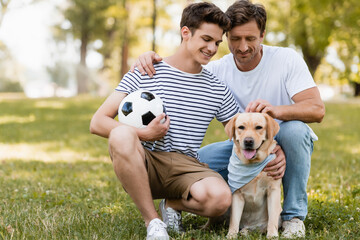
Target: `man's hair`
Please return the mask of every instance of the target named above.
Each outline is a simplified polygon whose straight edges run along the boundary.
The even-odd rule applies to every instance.
[[[224,32],[228,31],[230,27],[230,21],[223,11],[214,4],[206,2],[202,2],[200,3],[194,3],[187,6],[183,11],[181,20],[180,24],[180,28],[185,26],[189,28],[192,34],[199,28],[202,23],[210,23],[217,24],[220,28],[224,30]]]
[[[264,6],[260,4],[254,4],[252,3],[248,0],[238,0],[229,7],[225,13],[229,18],[231,22],[231,29],[237,26],[242,25],[249,22],[253,20],[255,20],[260,31],[260,35],[264,35],[263,34],[265,30],[267,17],[266,11]]]

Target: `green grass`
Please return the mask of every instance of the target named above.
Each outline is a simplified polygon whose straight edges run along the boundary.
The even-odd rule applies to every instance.
[[[108,156],[106,140],[90,134],[88,129],[91,116],[104,99],[85,96],[67,99],[39,99],[11,98],[0,94],[0,239],[145,239],[146,231],[141,217],[131,200],[124,191],[115,176]],[[360,227],[360,103],[326,103],[327,112],[324,121],[320,124],[311,124],[320,139],[315,145],[312,161],[312,168],[308,186],[309,202],[309,215],[305,222],[307,229],[307,239],[360,239]],[[197,230],[206,222],[205,218],[183,213],[185,227],[188,231],[183,236],[171,235],[176,239],[223,239],[228,231],[225,227],[220,226],[210,231]],[[226,139],[222,126],[217,122],[212,122],[203,144]],[[266,238],[258,233],[252,233],[247,239]]]

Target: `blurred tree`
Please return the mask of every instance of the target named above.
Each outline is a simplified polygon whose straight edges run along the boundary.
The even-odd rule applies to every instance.
[[[105,34],[106,28],[105,29],[107,18],[106,13],[109,8],[114,4],[115,0],[69,0],[69,5],[64,11],[64,16],[71,24],[70,30],[75,38],[80,40],[80,66],[77,73],[78,89],[79,94],[88,92],[88,81],[89,77],[88,75],[86,59],[88,47],[89,44]]]
[[[12,0],[0,0],[0,5],[1,9],[0,16],[0,27],[1,25],[1,24],[6,12],[7,12],[8,6],[11,1]]]
[[[103,42],[102,47],[97,51],[102,54],[104,60],[103,63],[103,68],[100,70],[109,78],[119,80],[120,71],[122,73],[124,68],[128,69],[127,65],[128,51],[128,14],[127,7],[129,0],[122,0],[120,1],[114,1],[107,9],[104,13],[106,19],[104,27],[104,34],[97,36]]]
[[[132,20],[136,25],[141,38],[151,44],[149,48],[144,48],[148,50],[161,51],[165,47],[163,43],[163,37],[167,34],[173,34],[177,35],[178,28],[175,28],[177,32],[174,32],[174,22],[172,21],[174,16],[171,13],[175,7],[177,10],[179,5],[183,6],[185,1],[167,0],[152,0],[152,7],[149,9],[147,1],[141,1],[143,2],[141,7],[143,10],[140,15],[137,13],[132,16]],[[181,11],[176,13],[176,15],[181,14]],[[175,26],[178,26],[178,23],[175,23]],[[146,31],[146,35],[142,34]],[[149,37],[145,36],[148,35]]]
[[[130,41],[128,22],[129,24],[128,8],[128,4],[126,0],[123,0],[123,4],[122,6],[126,13],[127,13],[123,19],[122,30],[122,38],[120,38],[121,42],[121,61],[120,76],[119,81],[121,80],[123,75],[128,71],[128,67],[129,47],[129,39]]]
[[[177,11],[183,8],[187,0],[175,1],[177,0],[152,0],[153,5],[149,8],[149,1],[145,0],[96,0],[92,1],[86,0],[68,0],[69,4],[63,11],[65,18],[71,23],[71,27],[67,29],[62,29],[60,24],[57,28],[57,38],[65,42],[64,31],[72,34],[75,39],[79,39],[81,43],[80,50],[80,63],[78,85],[78,93],[87,92],[89,87],[88,79],[89,77],[86,70],[86,58],[87,50],[92,46],[93,41],[101,42],[101,47],[96,49],[103,57],[103,65],[100,71],[101,75],[104,79],[111,79],[111,85],[118,83],[129,69],[129,62],[132,56],[137,56],[147,50],[154,49],[160,46],[159,53],[168,53],[172,51],[172,41],[166,41],[164,36],[172,38],[178,34],[178,28],[174,29],[174,22],[172,21],[174,16],[178,18],[182,11]],[[176,11],[176,15],[170,14]]]
[[[69,77],[70,75],[66,63],[57,61],[59,62],[55,62],[54,66],[50,67],[48,65],[47,70],[54,84],[54,96],[58,96],[57,93],[59,88],[61,87],[66,88],[68,85]]]
[[[21,82],[21,70],[19,65],[11,55],[10,51],[8,49],[5,44],[3,44],[0,40],[0,92],[21,92],[24,90],[23,89],[20,82]]]
[[[339,57],[345,65],[345,70],[340,72],[340,78],[344,81],[348,80],[353,84],[354,88],[354,96],[360,96],[360,65],[359,61],[360,55],[360,2],[357,0],[348,0],[343,2],[342,1],[342,6],[339,10],[339,18],[337,22],[337,29],[334,33],[333,37],[333,41]]]
[[[152,31],[153,35],[152,42],[152,51],[155,51],[156,53],[156,28],[157,12],[157,0],[153,0],[153,6],[152,23]]]
[[[104,65],[102,71],[107,73],[107,74],[111,79],[115,79],[116,83],[122,79],[123,75],[127,73],[129,69],[129,58],[134,55],[137,56],[137,51],[141,49],[151,49],[147,47],[142,48],[144,44],[151,44],[152,48],[156,48],[157,44],[156,34],[162,31],[165,32],[171,28],[171,23],[169,20],[170,16],[165,9],[175,2],[175,0],[153,0],[153,4],[152,8],[149,8],[149,2],[145,0],[121,0],[111,6],[106,13],[108,21],[106,26],[107,32],[102,39],[103,43],[103,47],[99,51],[104,57]]]
[[[320,64],[322,59],[326,56],[326,50],[334,42],[341,42],[341,46],[349,50],[357,48],[355,42],[359,39],[360,23],[358,18],[359,14],[360,4],[359,0],[349,0],[345,1],[331,0],[323,0],[319,1],[307,0],[272,0],[267,4],[271,6],[268,8],[269,18],[268,31],[273,33],[275,43],[280,45],[287,46],[293,45],[302,51],[304,58],[307,63],[312,74],[314,75]],[[348,54],[342,58],[346,62],[354,58],[354,54],[358,56],[359,50],[351,55]],[[348,74],[349,69],[349,64],[345,64],[347,68],[344,74]]]

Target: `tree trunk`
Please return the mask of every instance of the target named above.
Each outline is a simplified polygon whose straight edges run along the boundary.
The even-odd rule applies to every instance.
[[[121,49],[121,57],[120,76],[120,82],[123,77],[129,70],[128,63],[129,46],[128,41],[129,41],[128,32],[128,17],[125,18],[123,22],[123,35],[122,33],[123,39]],[[126,0],[123,1],[123,6],[126,11],[128,12]]]
[[[128,62],[127,64],[128,58],[129,47],[128,44],[128,39],[126,38],[125,37],[122,44],[121,55],[121,73],[120,80],[122,79],[125,74],[129,71]]]
[[[106,69],[110,68],[108,61],[110,58],[111,60],[111,54],[114,48],[115,48],[115,43],[114,45],[115,40],[116,28],[118,27],[117,20],[115,20],[115,22],[113,25],[112,29],[111,29],[106,32],[107,38],[107,45],[104,50],[105,51],[103,55],[103,66],[101,70],[103,71]]]
[[[317,56],[312,56],[304,54],[304,57],[305,61],[307,64],[312,75],[313,77],[315,73],[317,69],[317,68],[320,64],[321,60],[321,58]]]
[[[6,1],[0,0],[1,11],[0,18],[0,27],[1,25],[1,24],[4,18],[5,14],[7,10],[7,8],[11,0]]]
[[[320,64],[323,56],[320,56],[317,52],[316,55],[311,54],[309,50],[309,46],[305,45],[307,46],[302,46],[302,50],[305,62],[306,62],[310,71],[313,77],[315,73],[317,68]]]
[[[354,86],[354,96],[356,97],[360,96],[360,83],[356,83],[355,81]]]
[[[86,61],[87,51],[87,47],[89,39],[89,32],[87,26],[87,20],[86,13],[84,13],[84,20],[83,25],[81,31],[81,37],[80,58],[80,65],[77,71],[77,79],[78,87],[77,85],[78,94],[87,93],[88,91],[88,71]]]
[[[152,49],[155,53],[156,51],[156,27],[157,11],[157,1],[155,0],[153,0],[153,8],[152,25],[153,38],[152,41]]]

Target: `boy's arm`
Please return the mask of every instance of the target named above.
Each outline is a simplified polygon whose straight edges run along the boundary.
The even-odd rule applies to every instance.
[[[116,91],[109,96],[99,108],[94,115],[91,120],[90,127],[90,132],[97,135],[107,138],[109,137],[111,130],[121,125],[121,123],[114,119],[118,113],[118,108],[122,100],[122,99],[128,94]],[[135,129],[140,140],[147,141],[153,141],[158,140],[165,136],[169,128],[170,124],[170,120],[167,115],[166,120],[164,123],[159,122],[165,117],[164,113],[157,117],[145,128],[133,128]]]
[[[163,59],[158,54],[153,51],[149,51],[140,55],[139,57],[131,67],[129,71],[134,72],[134,69],[137,67],[142,76],[143,75],[147,74],[151,77],[153,77],[154,74],[156,74],[156,72],[154,68],[154,63],[160,62]]]
[[[121,124],[113,118],[117,117],[118,112],[118,108],[122,100],[127,94],[125,93],[115,91],[108,97],[95,113],[92,118],[90,124],[90,132],[97,135],[107,138],[109,137],[111,130],[115,128]]]

